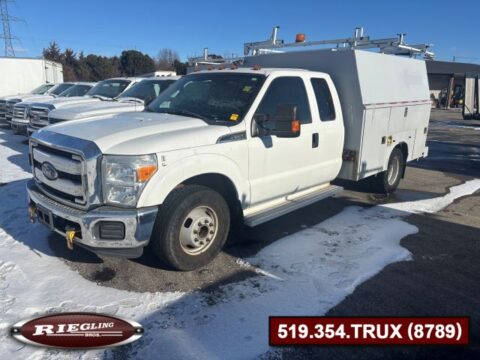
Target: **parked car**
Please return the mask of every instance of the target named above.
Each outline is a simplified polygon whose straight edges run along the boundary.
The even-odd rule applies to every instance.
[[[93,103],[103,101],[112,101],[118,96],[138,82],[142,80],[142,78],[113,78],[99,82],[83,96],[77,96],[57,98],[52,100],[31,104],[29,112],[30,116],[30,121],[27,130],[29,135],[40,128],[48,125],[48,116],[50,111],[61,108],[82,104]]]
[[[140,112],[161,93],[177,80],[180,76],[167,76],[165,77],[153,77],[142,80],[121,94],[112,101],[107,101],[84,104],[77,105],[50,111],[48,119],[48,124],[54,124],[65,121],[85,119],[90,119],[108,116],[125,112]]]
[[[428,80],[425,61],[365,51],[344,49],[289,52],[245,57],[243,68],[194,72],[181,78],[162,93],[141,113],[126,113],[99,119],[59,123],[34,133],[29,141],[33,178],[28,183],[29,215],[65,237],[67,247],[81,246],[98,254],[137,257],[146,249],[153,252],[164,264],[174,269],[191,270],[205,265],[220,252],[232,227],[236,224],[255,226],[342,191],[331,182],[338,178],[354,181],[368,179],[378,191],[387,193],[395,190],[404,174],[407,161],[427,156],[426,140],[430,111]]]
[[[27,128],[29,124],[30,120],[30,107],[37,102],[40,98],[27,98],[22,101],[15,104],[13,110],[11,114],[11,125],[12,129],[18,133],[27,135]],[[77,82],[73,83],[68,83],[68,87],[57,95],[52,93],[46,100],[56,98],[65,98],[83,96],[91,89],[95,86],[95,83],[81,82]]]

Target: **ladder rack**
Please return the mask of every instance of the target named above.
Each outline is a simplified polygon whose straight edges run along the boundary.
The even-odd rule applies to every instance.
[[[421,44],[409,45],[405,43],[405,34],[398,34],[396,38],[372,39],[368,36],[365,36],[363,27],[357,27],[354,32],[354,36],[349,38],[343,38],[328,40],[308,41],[304,41],[305,36],[302,34],[297,34],[297,38],[295,42],[290,43],[286,43],[282,40],[278,39],[278,34],[279,26],[273,28],[271,36],[268,40],[255,42],[249,42],[244,44],[244,56],[253,56],[266,53],[276,52],[280,49],[285,48],[304,47],[313,46],[332,45],[336,48],[362,49],[377,48],[383,53],[398,55],[405,55],[413,57],[421,54],[426,59],[434,59],[434,53],[428,50],[432,46],[429,44]]]

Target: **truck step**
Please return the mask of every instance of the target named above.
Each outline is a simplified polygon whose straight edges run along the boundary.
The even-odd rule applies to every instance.
[[[314,203],[321,200],[332,196],[342,191],[343,187],[332,185],[328,185],[317,189],[304,191],[299,194],[287,196],[284,200],[277,202],[273,206],[265,207],[265,204],[261,209],[250,211],[247,210],[244,216],[244,221],[245,225],[252,227],[263,223],[296,210]]]

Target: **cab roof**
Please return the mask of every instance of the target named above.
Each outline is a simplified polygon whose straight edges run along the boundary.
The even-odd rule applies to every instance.
[[[232,69],[227,67],[222,70],[217,68],[211,69],[213,70],[208,70],[194,71],[188,74],[213,73],[211,72],[220,73],[237,73],[256,74],[260,74],[266,76],[268,76],[273,73],[302,73],[309,72],[308,70],[295,68],[260,68],[257,70],[253,68],[249,67],[240,67],[236,69]]]

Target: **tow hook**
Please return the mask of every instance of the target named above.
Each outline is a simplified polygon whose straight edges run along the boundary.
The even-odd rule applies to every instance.
[[[73,240],[75,236],[76,232],[75,230],[71,228],[67,228],[66,231],[66,239],[67,247],[69,250],[73,250]]]
[[[28,210],[29,219],[30,223],[35,223],[36,221],[36,213],[37,211],[35,206],[29,205]]]

